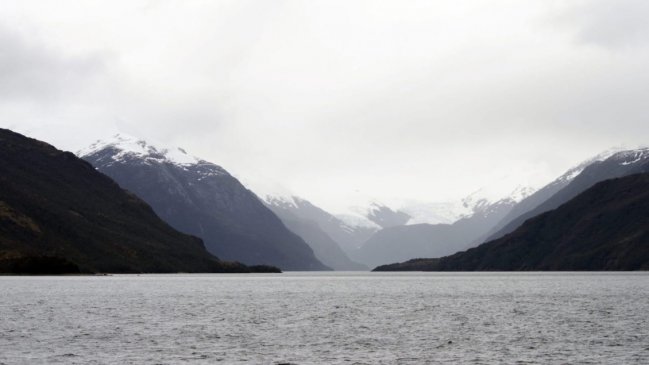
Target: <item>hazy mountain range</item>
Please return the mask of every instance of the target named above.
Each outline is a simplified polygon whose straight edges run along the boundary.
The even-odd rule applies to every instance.
[[[409,207],[395,209],[375,201],[370,201],[365,209],[356,206],[355,214],[342,216],[332,214],[301,197],[275,195],[267,196],[264,201],[292,230],[300,235],[308,242],[315,240],[306,238],[305,227],[295,227],[295,221],[310,222],[311,229],[319,229],[340,246],[348,257],[366,267],[373,267],[386,263],[418,257],[443,256],[469,247],[505,216],[514,205],[533,190],[529,188],[518,187],[506,197],[497,198],[485,191],[477,191],[459,201],[441,205],[432,204],[426,208],[422,205],[417,213],[418,221],[425,217],[436,217],[439,212],[435,208],[440,206],[448,210],[441,212],[450,223],[446,224],[413,224],[413,216],[405,212]],[[319,257],[332,268],[342,267]],[[312,245],[317,254],[317,248]]]
[[[219,165],[192,156],[182,149],[166,147],[122,134],[97,142],[78,153],[95,168],[70,154],[6,130],[2,130],[3,147],[0,205],[0,270],[11,271],[18,267],[44,267],[56,270],[90,272],[188,272],[274,270],[269,267],[248,268],[244,265],[273,265],[286,270],[363,270],[395,262],[407,262],[381,267],[386,270],[457,269],[606,268],[634,267],[624,253],[615,253],[616,246],[632,250],[621,243],[606,247],[606,255],[625,257],[615,264],[590,257],[592,265],[580,261],[574,247],[588,248],[588,242],[605,243],[595,240],[593,221],[609,224],[600,228],[614,243],[624,241],[622,234],[644,235],[635,231],[642,226],[644,210],[634,210],[638,200],[620,200],[620,216],[628,211],[640,226],[623,225],[612,219],[600,220],[590,214],[606,207],[590,188],[603,181],[649,172],[649,148],[606,152],[575,166],[538,191],[521,185],[508,194],[493,194],[485,187],[456,202],[409,204],[394,208],[373,200],[353,214],[338,215],[330,213],[301,197],[273,195],[260,198]],[[595,191],[604,196],[610,191],[619,192],[619,185],[639,190],[643,179],[633,182],[605,183]],[[543,225],[537,222],[555,222],[553,214],[561,210],[561,218],[571,217],[580,230]],[[561,243],[571,246],[528,257],[521,253]],[[518,258],[526,257],[533,261],[517,262],[499,249],[512,246]],[[603,216],[614,210],[614,197],[610,196]],[[572,258],[569,265],[563,257],[552,257],[556,253]],[[629,236],[635,250],[640,241]],[[569,214],[586,216],[583,221]]]
[[[476,201],[472,208],[473,212],[450,224],[429,224],[399,225],[387,227],[377,232],[371,237],[357,250],[351,254],[352,258],[362,263],[372,267],[392,262],[421,257],[441,257],[471,247],[480,236],[484,234],[504,217],[517,202],[511,198],[505,198],[493,203],[483,200]]]
[[[338,244],[342,250],[349,254],[359,247],[376,232],[381,228],[379,226],[367,219],[360,216],[348,216],[344,217],[336,216],[318,207],[305,199],[297,197],[267,196],[265,200],[268,205],[274,210],[279,211],[285,211],[302,220],[314,222],[323,231]]]

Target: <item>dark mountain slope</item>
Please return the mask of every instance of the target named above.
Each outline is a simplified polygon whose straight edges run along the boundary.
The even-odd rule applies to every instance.
[[[0,272],[20,272],[55,273],[81,271],[86,272],[245,272],[249,269],[240,264],[221,262],[206,251],[200,239],[176,231],[157,217],[150,207],[137,197],[121,189],[116,183],[70,152],[62,152],[47,144],[0,128]]]
[[[277,216],[273,213],[251,192],[220,166],[189,156],[182,150],[157,147],[131,137],[117,136],[111,141],[99,142],[86,151],[80,153],[85,160],[151,205],[158,215],[176,229],[202,238],[208,251],[223,259],[240,261],[252,265],[265,263],[277,266],[284,270],[325,270],[329,269],[316,259],[312,250],[302,239],[287,229]]]
[[[481,245],[472,249],[439,259],[421,259],[378,267],[375,271],[462,271],[485,270],[649,270],[649,174],[645,173],[600,182],[560,207],[528,220],[518,229],[502,238]]]

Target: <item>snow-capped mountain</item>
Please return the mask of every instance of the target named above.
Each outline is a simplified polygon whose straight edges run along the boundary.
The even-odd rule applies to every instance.
[[[495,192],[488,186],[475,191],[464,198],[456,201],[423,203],[419,202],[410,202],[403,205],[398,210],[408,214],[410,217],[406,224],[410,225],[426,223],[427,224],[451,224],[461,219],[470,217],[476,214],[485,215],[493,214],[496,210],[500,211],[503,206],[513,206],[535,192],[535,188],[519,185],[507,194]]]
[[[82,156],[89,155],[101,150],[108,148],[112,148],[116,149],[115,153],[110,156],[116,162],[131,158],[135,158],[144,162],[157,163],[165,162],[180,165],[192,165],[204,161],[196,157],[188,154],[184,149],[177,147],[161,147],[159,143],[153,145],[142,139],[124,134],[115,134],[111,138],[97,141],[86,148],[80,150],[77,154]]]
[[[484,238],[485,241],[499,238],[520,226],[525,220],[542,213],[556,208],[568,201],[598,182],[609,179],[647,171],[649,167],[649,148],[644,147],[630,150],[611,149],[593,157],[575,166],[544,187],[520,202]]]
[[[314,222],[341,247],[346,254],[353,251],[362,245],[374,232],[378,231],[381,227],[362,216],[358,215],[350,215],[336,216],[318,207],[307,200],[293,196],[267,195],[265,199],[266,204],[275,209],[282,209],[290,212],[295,216],[301,219]]]
[[[488,194],[486,188],[481,189],[469,195],[462,200],[462,206],[468,211],[459,218],[466,218],[476,214],[487,215],[493,212],[497,206],[508,205],[512,206],[519,202],[534,192],[534,188],[519,185],[510,193],[504,196],[498,197]]]
[[[356,251],[350,255],[353,259],[372,267],[389,263],[424,257],[439,257],[451,254],[472,247],[479,242],[479,238],[487,232],[509,212],[519,199],[531,190],[518,188],[514,190],[511,195],[492,202],[490,197],[486,197],[483,190],[476,192],[461,201],[454,204],[455,212],[461,212],[453,222],[432,224],[424,223],[391,226],[384,228],[376,233]]]
[[[0,221],[0,271],[4,273],[25,274],[83,273],[190,272],[247,272],[248,268],[241,265],[221,262],[208,253],[200,239],[176,231],[156,215],[148,204],[120,187],[112,180],[69,152],[59,150],[48,144],[0,127]]]
[[[312,249],[299,237],[287,229],[278,217],[259,201],[257,197],[220,166],[190,155],[180,148],[170,148],[125,135],[117,135],[105,141],[99,141],[79,152],[80,156],[128,190],[134,193],[151,205],[157,214],[174,228],[203,238],[208,251],[223,259],[240,261],[247,264],[271,264],[286,270],[318,270],[327,268],[314,256]]]
[[[349,208],[350,213],[335,216],[315,206],[306,200],[293,196],[271,195],[266,197],[266,203],[281,217],[280,210],[291,212],[292,216],[315,222],[344,249],[352,259],[372,267],[377,265],[415,257],[426,257],[432,254],[449,254],[473,246],[480,236],[484,234],[497,223],[520,201],[533,192],[533,188],[516,186],[506,194],[501,194],[505,190],[498,181],[490,186],[486,186],[457,201],[445,203],[411,204],[395,209],[374,200],[369,200],[365,208],[357,206]]]
[[[408,202],[399,209],[405,212],[411,217],[407,223],[408,225],[423,224],[450,224],[456,221],[468,213],[468,210],[462,205],[460,201],[450,201],[446,202]]]

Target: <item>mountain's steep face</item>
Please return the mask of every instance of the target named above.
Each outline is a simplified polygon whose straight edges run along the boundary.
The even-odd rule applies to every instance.
[[[220,166],[188,155],[181,149],[157,147],[132,137],[118,135],[111,140],[98,142],[87,149],[79,152],[82,158],[151,205],[158,215],[176,229],[203,238],[208,251],[223,259],[240,261],[246,264],[271,264],[286,270],[321,270],[329,269],[316,259],[311,248],[300,238],[288,230],[276,216],[236,179]]]
[[[649,171],[649,148],[614,152],[605,152],[571,169],[554,181],[522,201],[497,225],[491,231],[487,236],[487,240],[497,239],[514,230],[526,220],[547,211],[554,209],[573,198],[598,182],[608,179]]]
[[[91,165],[68,152],[60,151],[47,144],[0,128],[0,272],[30,273],[99,272],[245,272],[249,269],[240,264],[222,262],[207,252],[200,239],[178,232],[160,219],[147,204],[132,194],[125,191],[108,177],[96,171]]]
[[[506,198],[494,203],[489,204],[482,202],[474,206],[474,211],[472,215],[460,219],[452,224],[418,224],[385,228],[376,233],[361,247],[350,255],[353,259],[372,267],[389,263],[424,257],[439,257],[451,254],[473,246],[477,238],[484,234],[507,214],[515,202],[512,198]]]
[[[498,270],[649,270],[649,173],[643,173],[604,181],[596,184],[559,207],[528,220],[512,233],[469,250],[438,259],[422,259],[379,267],[376,271],[447,271]]]
[[[280,198],[276,197],[267,199],[275,204],[266,203],[269,208],[280,218],[287,228],[302,238],[313,250],[317,258],[327,266],[336,270],[354,271],[357,270],[369,270],[368,267],[350,260],[346,253],[340,248],[339,244],[332,239],[327,233],[322,230],[318,224],[314,221],[299,217],[295,214],[298,204],[312,204],[302,199],[294,197],[288,198]]]
[[[310,221],[316,223],[330,238],[334,240],[347,255],[357,249],[373,234],[381,228],[374,223],[363,217],[357,216],[346,216],[342,217],[333,215],[305,200],[298,197],[289,197],[267,196],[266,203],[274,209],[279,209],[290,213],[301,220]]]

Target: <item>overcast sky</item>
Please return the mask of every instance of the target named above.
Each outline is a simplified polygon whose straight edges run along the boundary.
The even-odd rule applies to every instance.
[[[460,198],[485,185],[542,185],[576,163],[613,146],[646,146],[649,133],[649,0],[549,1],[458,1],[267,1],[21,1],[0,1],[0,125],[74,151],[118,131],[183,147],[189,152],[223,166],[259,193],[280,189],[300,195],[336,212],[368,196],[390,203],[401,200],[444,201]]]

